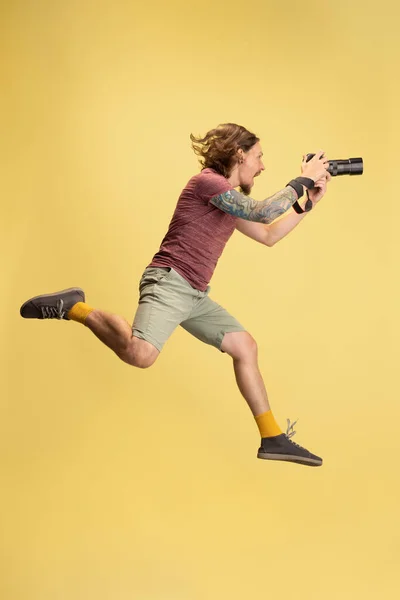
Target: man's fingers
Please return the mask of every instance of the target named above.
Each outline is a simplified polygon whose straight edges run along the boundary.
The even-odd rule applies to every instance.
[[[328,172],[326,178],[325,176],[315,181],[314,185],[315,187],[319,187],[325,184],[329,181],[331,180],[331,176]]]

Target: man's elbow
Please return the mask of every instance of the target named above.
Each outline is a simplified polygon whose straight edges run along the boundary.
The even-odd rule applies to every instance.
[[[276,243],[271,236],[267,236],[266,240],[265,241],[265,245],[269,247],[273,247],[275,244]]]

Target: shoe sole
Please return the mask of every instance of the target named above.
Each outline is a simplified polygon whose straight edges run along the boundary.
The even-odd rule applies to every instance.
[[[56,296],[58,296],[71,292],[82,292],[84,300],[85,298],[85,294],[83,289],[76,287],[72,287],[74,288],[69,288],[58,292],[47,294],[41,294],[35,297],[30,298],[30,299],[23,304],[20,309],[20,315],[22,316],[23,309],[31,302],[38,299],[39,298],[48,298]]]
[[[283,461],[294,462],[305,465],[310,466],[321,466],[323,462],[315,459],[306,459],[302,457],[297,457],[293,455],[276,454],[264,453],[259,452],[256,457],[260,459],[275,460],[279,460]]]

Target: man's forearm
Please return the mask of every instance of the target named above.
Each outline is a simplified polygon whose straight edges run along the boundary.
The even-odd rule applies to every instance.
[[[272,245],[278,242],[297,226],[304,218],[308,213],[306,212],[299,214],[293,211],[280,220],[268,225],[268,245]],[[307,199],[303,202],[299,202],[300,206],[304,208]]]
[[[271,196],[261,201],[257,201],[233,189],[229,191],[212,198],[210,202],[225,212],[232,215],[243,219],[267,224],[271,223],[283,214],[288,211],[298,198],[295,190],[292,187],[288,186]]]

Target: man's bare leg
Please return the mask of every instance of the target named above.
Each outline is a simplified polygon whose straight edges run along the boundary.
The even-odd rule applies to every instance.
[[[248,404],[254,416],[257,416],[270,410],[267,392],[258,366],[257,349],[257,345],[247,332],[226,333],[222,343],[221,349],[232,357],[235,375],[237,384],[242,395]]]
[[[132,335],[132,327],[123,317],[98,309],[94,309],[86,318],[85,325],[106,345],[116,353],[119,358],[128,364],[142,368],[152,365],[160,352],[153,345]]]
[[[261,445],[258,452],[257,457],[263,459],[288,461],[311,466],[320,466],[323,462],[321,458],[313,454],[306,449],[292,442],[289,438],[294,432],[290,433],[290,436],[283,434],[275,420],[271,411],[264,383],[258,367],[257,352],[257,346],[251,335],[244,331],[242,332],[234,332],[225,334],[222,344],[221,349],[233,358],[234,369],[237,383],[252,412],[258,426],[261,437]]]
[[[247,402],[254,416],[259,415],[270,410],[270,407],[267,393],[263,379],[259,369],[257,359],[251,357],[250,360],[245,358],[233,359],[234,370],[237,384],[242,395]]]
[[[105,344],[119,356],[125,351],[130,344],[132,337],[132,328],[124,318],[95,308],[87,317],[84,324]]]

